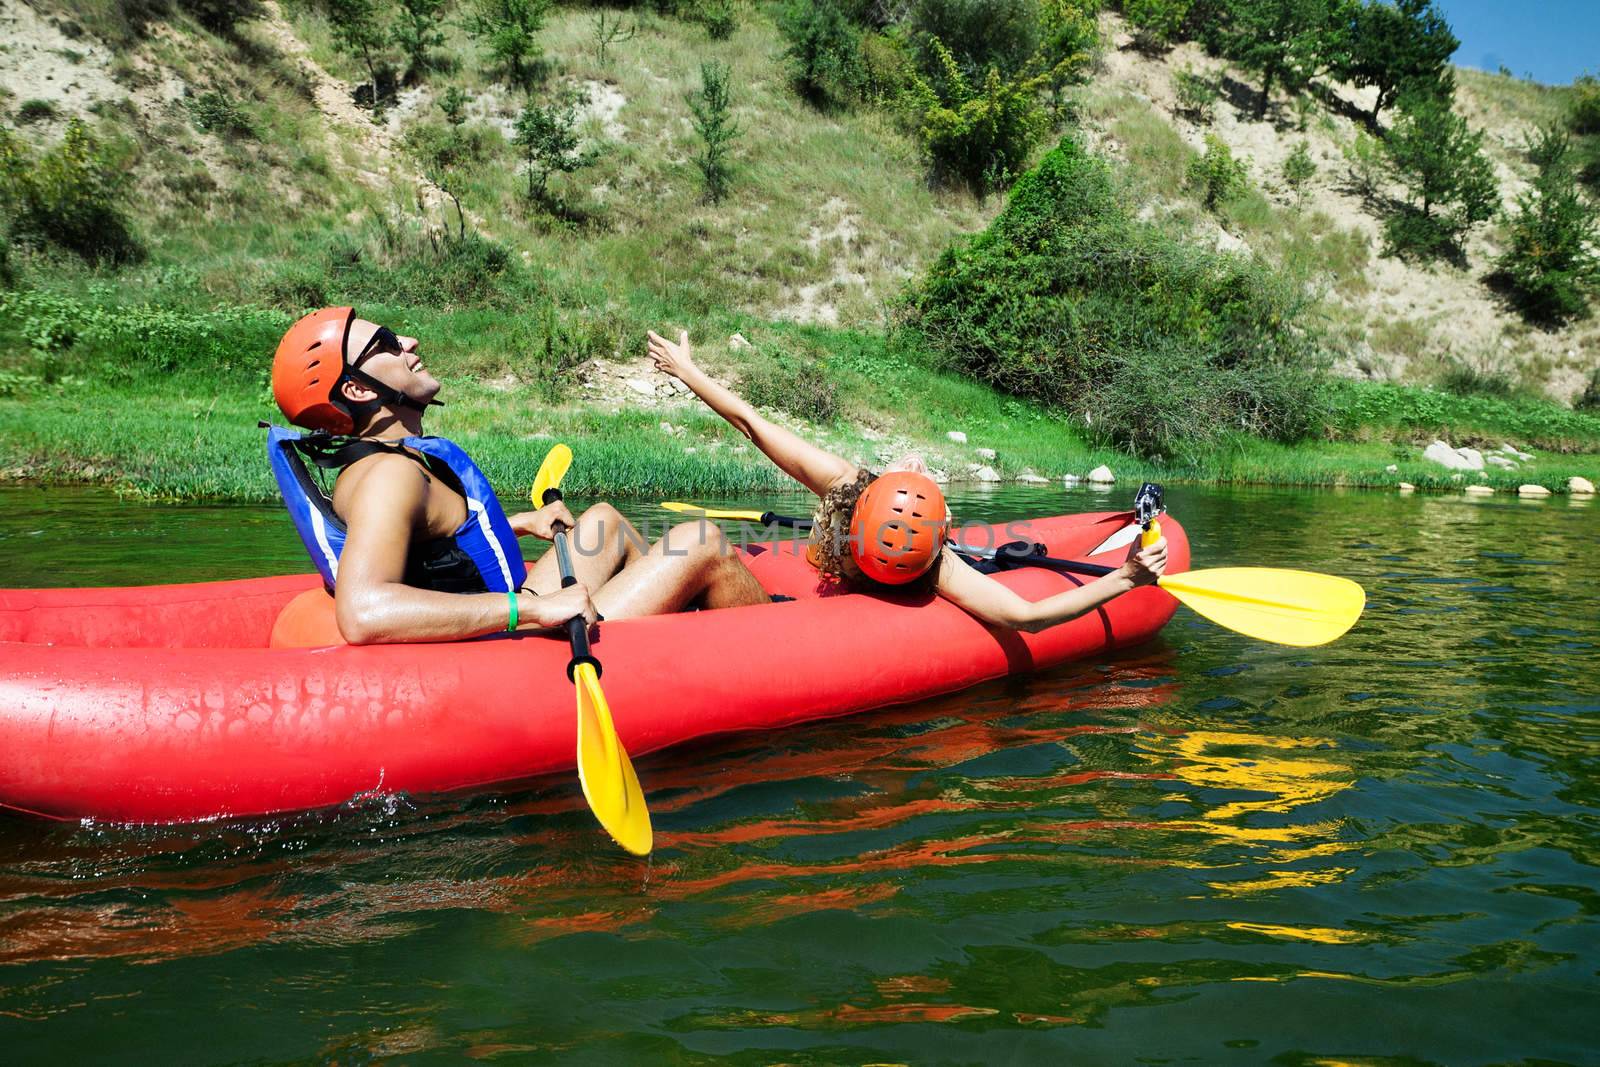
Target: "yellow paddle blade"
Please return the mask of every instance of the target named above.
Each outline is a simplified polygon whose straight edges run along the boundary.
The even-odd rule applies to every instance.
[[[666,510],[696,514],[707,518],[737,520],[760,522],[764,512],[753,510],[725,510],[709,509],[693,504],[677,502],[664,502],[659,505]]]
[[[1364,591],[1358,583],[1341,577],[1287,569],[1244,567],[1209,569],[1162,577],[1158,584],[1191,609],[1218,624],[1257,639],[1287,645],[1306,647],[1330,643],[1350,629],[1361,615],[1365,601]]]
[[[591,808],[604,829],[628,852],[640,856],[649,855],[653,844],[651,821],[641,786],[628,757],[616,735],[608,705],[593,666],[587,662],[576,667],[574,680],[577,692],[577,761],[581,786]]]
[[[544,494],[547,489],[559,487],[573,459],[571,449],[563,443],[558,443],[549,450],[538,471],[534,485],[529,498],[536,509],[544,506]]]

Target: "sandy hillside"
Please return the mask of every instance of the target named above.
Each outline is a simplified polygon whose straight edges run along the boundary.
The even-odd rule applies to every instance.
[[[1528,327],[1484,282],[1500,249],[1497,224],[1476,227],[1467,244],[1467,266],[1413,264],[1382,256],[1381,224],[1351,186],[1343,150],[1363,128],[1350,118],[1319,104],[1301,133],[1295,111],[1286,98],[1275,100],[1264,121],[1255,121],[1251,108],[1233,105],[1253,103],[1255,84],[1189,42],[1158,58],[1137,51],[1120,17],[1106,15],[1107,50],[1093,89],[1098,92],[1124,91],[1147,103],[1195,152],[1202,152],[1207,131],[1222,139],[1237,156],[1247,158],[1251,181],[1284,211],[1325,212],[1339,226],[1367,237],[1371,252],[1367,292],[1328,294],[1358,338],[1343,369],[1388,378],[1421,378],[1451,359],[1487,371],[1511,371],[1563,401],[1579,394],[1600,359],[1600,323],[1593,319],[1554,333]],[[1509,211],[1535,171],[1521,152],[1536,124],[1507,111],[1474,89],[1484,78],[1464,76],[1458,79],[1457,110],[1487,134],[1483,147],[1496,168],[1504,207]],[[1231,79],[1244,98],[1223,92],[1211,123],[1201,126],[1178,114],[1175,74],[1185,68]],[[1283,162],[1303,138],[1319,170],[1298,202],[1281,178]],[[1362,111],[1369,111],[1376,91],[1332,85],[1332,93]],[[1101,149],[1116,155],[1115,136],[1099,129],[1097,138]],[[1244,243],[1232,234],[1211,233],[1220,247],[1239,247]]]

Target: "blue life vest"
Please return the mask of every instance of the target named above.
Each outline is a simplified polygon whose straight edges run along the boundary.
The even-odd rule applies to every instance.
[[[339,448],[326,443],[326,435],[304,435],[295,430],[270,426],[267,447],[272,472],[299,535],[330,592],[334,587],[347,530],[335,513],[331,499],[307,469],[302,454],[310,455],[319,466],[340,468],[375,451],[394,451],[417,461],[416,452],[441,462],[453,475],[457,488],[467,503],[467,518],[450,537],[412,543],[406,566],[405,584],[454,592],[506,592],[519,587],[527,574],[518,541],[488,480],[463,449],[447,439],[432,436],[408,437],[398,443],[354,441]],[[422,464],[446,481],[441,471]]]

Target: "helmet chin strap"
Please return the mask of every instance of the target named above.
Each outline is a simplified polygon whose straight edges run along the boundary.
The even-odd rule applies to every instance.
[[[346,378],[356,381],[375,392],[379,401],[384,405],[407,407],[417,411],[424,411],[430,406],[444,406],[444,402],[433,399],[426,401],[419,401],[380,381],[358,369],[346,367],[344,374]]]

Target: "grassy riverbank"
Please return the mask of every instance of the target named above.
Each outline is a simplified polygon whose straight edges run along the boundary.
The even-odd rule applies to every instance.
[[[1295,445],[1272,444],[1240,433],[1185,461],[1147,462],[1087,442],[1067,419],[933,369],[892,365],[886,360],[876,366],[827,365],[836,398],[853,413],[821,423],[771,411],[802,433],[864,464],[879,463],[911,447],[925,451],[933,465],[955,480],[973,479],[972,465],[988,466],[1003,480],[1034,474],[1060,486],[1062,477],[1108,464],[1123,485],[1142,480],[1392,489],[1403,480],[1424,489],[1455,491],[1470,481],[1509,491],[1530,482],[1562,493],[1571,474],[1600,480],[1600,420],[1540,403],[1468,398],[1384,385],[1342,384],[1335,399],[1344,406],[1321,435]],[[0,478],[10,481],[105,484],[121,492],[157,499],[259,501],[275,499],[256,420],[278,417],[257,377],[172,373],[140,387],[104,383],[89,370],[45,383],[39,375],[11,376],[10,395],[0,399]],[[430,429],[466,443],[508,501],[520,499],[546,449],[557,439],[570,443],[579,457],[568,480],[575,495],[759,497],[792,485],[717,417],[688,401],[650,407],[552,403],[541,390],[524,385],[498,386],[446,374],[448,406],[430,415]],[[1506,440],[1536,456],[1519,469],[1459,479],[1419,454],[1436,433],[1493,448]],[[967,435],[965,445],[948,440],[950,429]]]

